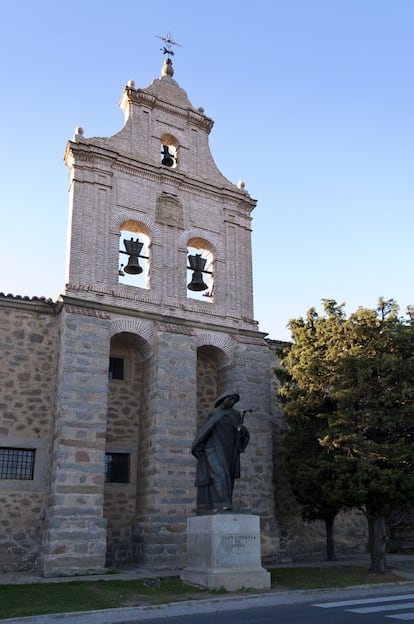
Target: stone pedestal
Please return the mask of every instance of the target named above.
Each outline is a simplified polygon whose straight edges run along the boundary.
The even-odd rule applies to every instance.
[[[188,564],[180,576],[183,581],[195,584],[212,589],[224,589],[230,591],[237,591],[244,588],[263,589],[270,587],[270,575],[261,565],[260,524],[260,518],[250,514],[226,513],[192,517],[187,519]]]

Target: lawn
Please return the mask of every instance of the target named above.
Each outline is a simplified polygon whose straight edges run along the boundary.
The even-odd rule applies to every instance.
[[[0,619],[44,614],[94,610],[122,607],[146,605],[216,597],[218,593],[184,584],[178,577],[168,577],[157,579],[116,580],[112,575],[111,579],[95,581],[72,581],[18,585],[0,585]],[[369,574],[365,567],[331,567],[327,568],[311,567],[293,567],[271,569],[272,587],[270,591],[293,589],[315,589],[397,581],[403,579],[391,574],[386,576]],[[255,590],[249,590],[253,593],[260,593]]]

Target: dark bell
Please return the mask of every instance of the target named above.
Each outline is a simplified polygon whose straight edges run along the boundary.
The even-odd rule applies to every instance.
[[[127,264],[123,269],[124,272],[129,274],[136,275],[142,273],[143,269],[142,268],[139,264],[139,261],[137,256],[131,255],[128,260]]]
[[[161,164],[168,167],[172,167],[174,164],[174,160],[172,156],[169,151],[168,146],[164,145],[163,144],[163,148],[162,152],[163,156],[161,163]]]
[[[206,264],[206,259],[202,258],[201,254],[197,254],[193,255],[189,255],[188,258],[190,266],[189,268],[194,271],[190,282],[187,287],[188,289],[194,291],[198,291],[200,292],[205,290],[209,287],[204,283],[202,273]]]
[[[123,239],[124,244],[126,251],[129,256],[127,265],[123,269],[124,272],[129,274],[136,275],[142,273],[143,269],[139,264],[139,260],[138,258],[144,244],[137,239],[134,241],[132,237],[130,240]]]
[[[204,283],[203,278],[201,272],[194,272],[191,281],[188,285],[187,288],[192,291],[198,291],[200,292],[205,290],[209,287]]]

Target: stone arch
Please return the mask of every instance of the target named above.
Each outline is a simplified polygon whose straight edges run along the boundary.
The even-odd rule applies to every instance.
[[[182,232],[178,240],[179,246],[184,251],[190,243],[201,243],[208,246],[206,248],[219,260],[223,260],[225,255],[223,242],[218,238],[210,234],[208,240],[206,237],[206,231],[198,228],[193,228],[193,229]]]
[[[117,334],[127,334],[130,336],[129,341],[131,345],[135,346],[143,357],[145,358],[150,356],[152,352],[152,346],[154,339],[154,334],[152,326],[146,324],[138,320],[132,319],[119,318],[111,320],[110,332],[111,338]]]
[[[161,233],[157,225],[150,219],[143,215],[135,213],[129,210],[123,210],[112,217],[110,225],[111,229],[114,233],[119,233],[123,226],[127,226],[129,224],[135,224],[142,227],[142,231],[150,238],[153,243],[161,244]]]
[[[199,347],[208,346],[214,347],[218,350],[217,357],[217,363],[220,369],[230,365],[232,360],[233,344],[229,336],[219,336],[215,334],[204,333],[202,334],[198,334],[196,338],[196,344],[197,350]]]

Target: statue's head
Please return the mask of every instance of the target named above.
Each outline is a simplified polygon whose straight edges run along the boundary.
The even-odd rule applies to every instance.
[[[240,397],[240,396],[237,392],[229,391],[225,393],[218,397],[215,403],[215,407],[219,407],[227,398],[234,398],[234,402],[233,404],[239,401]]]

